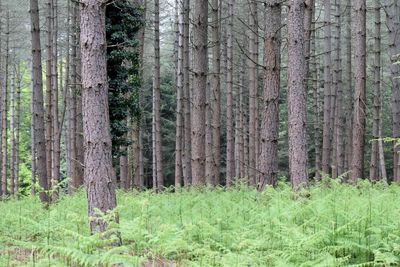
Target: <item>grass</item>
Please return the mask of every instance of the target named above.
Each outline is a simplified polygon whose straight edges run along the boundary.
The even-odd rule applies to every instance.
[[[88,235],[86,198],[84,191],[71,196],[66,196],[48,210],[44,210],[36,198],[29,197],[18,200],[11,200],[0,203],[0,266],[161,266],[161,262],[177,266],[364,266],[400,266],[400,187],[396,185],[387,186],[362,182],[355,186],[341,184],[337,181],[325,181],[309,189],[306,194],[294,195],[287,184],[281,183],[277,189],[268,188],[263,194],[241,185],[229,190],[221,188],[183,190],[177,193],[167,192],[160,194],[149,192],[118,192],[119,229],[124,243],[119,247],[112,246],[111,241]]]

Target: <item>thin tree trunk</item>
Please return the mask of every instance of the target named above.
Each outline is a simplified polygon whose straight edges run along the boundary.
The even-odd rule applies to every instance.
[[[331,134],[330,122],[331,118],[331,90],[332,92],[331,83],[332,85],[331,78],[331,0],[324,0],[324,107],[323,130],[322,162],[322,171],[329,175],[330,165]]]
[[[33,121],[35,130],[34,137],[37,159],[37,174],[39,178],[40,194],[39,193],[40,198],[43,203],[48,203],[49,199],[47,194],[48,184],[46,150],[45,128],[44,121],[44,112],[45,114],[43,103],[44,102],[43,95],[42,67],[41,60],[40,32],[39,21],[39,9],[37,0],[30,0],[31,29],[32,47],[32,72],[33,94]]]
[[[193,185],[205,185],[205,115],[206,101],[207,69],[207,43],[208,45],[207,33],[208,1],[195,1],[193,15],[193,67],[192,116],[191,126],[192,134],[191,138],[192,158],[192,173]]]
[[[177,80],[176,89],[176,98],[177,102],[176,113],[176,127],[175,150],[175,187],[177,188],[182,185],[183,173],[182,165],[183,129],[183,83],[184,79],[183,60],[184,49],[183,45],[184,39],[184,24],[183,20],[184,12],[183,6],[176,0],[176,8],[179,12],[178,17],[178,37],[177,60],[178,60],[177,65],[176,75]]]
[[[277,182],[279,168],[278,163],[279,116],[279,101],[280,79],[280,50],[281,42],[280,38],[281,20],[281,1],[277,0],[271,0],[266,3],[265,39],[264,58],[266,68],[264,74],[264,86],[263,107],[264,107],[261,126],[261,154],[259,158],[258,168],[261,173],[258,185],[259,189],[263,190],[266,185],[270,185],[275,186]]]
[[[346,11],[344,12],[345,18],[345,35],[344,37],[346,50],[345,55],[346,61],[344,69],[345,75],[346,97],[347,97],[346,106],[346,140],[345,163],[344,171],[349,171],[351,167],[352,143],[353,112],[353,104],[354,92],[352,84],[353,77],[352,72],[352,42],[351,44],[352,36],[352,17],[351,19],[352,11],[352,5],[351,0],[346,0]]]
[[[15,145],[15,178],[16,176],[15,183],[15,195],[17,196],[19,195],[20,181],[20,171],[19,167],[20,161],[20,139],[21,117],[21,85],[22,75],[20,71],[20,64],[18,61],[17,69],[17,73],[16,100],[16,127],[15,132],[16,130]]]
[[[388,30],[388,39],[390,62],[390,66],[392,86],[392,118],[393,124],[392,137],[397,139],[400,138],[400,81],[398,78],[400,75],[400,65],[395,63],[399,62],[400,41],[399,37],[400,31],[400,5],[397,0],[386,0],[385,2],[386,22]],[[400,182],[400,147],[396,145],[397,141],[393,143],[395,143],[393,150],[394,154],[393,161],[393,177],[395,182]]]
[[[81,17],[80,26],[81,30],[82,72],[83,92],[82,96],[83,110],[84,139],[85,153],[85,164],[84,179],[87,190],[88,202],[88,214],[90,218],[90,229],[92,233],[106,230],[108,223],[97,211],[107,214],[116,207],[115,181],[115,175],[112,163],[112,159],[111,150],[112,150],[108,108],[108,88],[106,62],[105,6],[103,2],[99,0],[82,0],[80,6]],[[118,221],[118,217],[116,215],[113,220]]]
[[[379,0],[374,0],[374,20],[375,18],[374,26],[374,68],[373,70],[374,82],[373,117],[372,138],[371,156],[369,177],[370,181],[374,181],[379,180],[379,138],[381,138],[379,134],[380,124],[381,97],[380,93],[381,87],[380,89],[381,82],[380,78],[381,72],[381,65],[380,63],[381,59],[380,55],[381,47],[381,4]]]
[[[155,181],[155,184],[153,184],[153,188],[158,191],[162,191],[163,187],[162,160],[161,143],[161,117],[160,104],[161,100],[160,93],[160,29],[159,6],[159,0],[155,0],[155,16],[154,20],[155,34],[155,59],[154,70],[153,93],[153,162],[153,168],[156,168],[153,171],[153,181]]]
[[[226,183],[227,187],[231,186],[234,175],[235,168],[234,163],[234,137],[233,114],[233,37],[233,27],[234,5],[234,0],[229,0],[228,5],[228,13],[227,40],[227,61],[226,66],[227,70],[226,93],[226,143]]]
[[[31,63],[31,82],[30,86],[31,92],[30,96],[31,96],[30,108],[31,116],[30,128],[31,134],[31,152],[32,156],[31,163],[31,193],[33,196],[36,195],[36,181],[37,169],[36,165],[37,161],[36,142],[35,131],[35,126],[34,122],[35,118],[34,107],[35,107],[34,98],[33,67],[32,61]]]
[[[354,182],[363,177],[364,165],[364,150],[366,107],[366,0],[355,0],[356,20],[356,46],[355,67],[356,65],[355,74],[355,94],[353,128],[353,146],[351,180]]]
[[[11,80],[10,89],[10,192],[11,196],[15,196],[15,177],[16,179],[15,172],[15,81],[16,77],[15,70],[15,66],[13,66],[13,69],[11,73],[10,82]]]
[[[288,123],[289,145],[289,171],[293,190],[297,190],[308,184],[307,163],[306,132],[306,93],[304,89],[304,66],[305,62],[304,51],[304,6],[302,0],[289,0],[288,28],[288,111],[289,118]]]
[[[9,70],[9,16],[9,12],[7,12],[6,40],[5,63],[5,74],[3,88],[3,101],[2,126],[2,176],[2,189],[3,197],[7,196],[8,194],[7,176],[8,172],[8,146],[7,142],[8,138],[8,107],[7,109],[8,101],[8,86],[9,76],[8,78]]]
[[[257,116],[258,112],[257,97],[257,72],[258,44],[257,46],[258,39],[257,10],[257,0],[251,0],[249,3],[249,8],[250,12],[249,17],[249,52],[250,54],[248,62],[249,72],[249,181],[251,186],[256,186],[256,177],[257,173],[256,156],[257,158],[256,147],[258,146],[258,142],[256,137],[256,133],[258,129]]]

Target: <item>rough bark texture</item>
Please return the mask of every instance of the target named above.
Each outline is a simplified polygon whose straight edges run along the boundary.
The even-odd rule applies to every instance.
[[[226,184],[228,187],[231,185],[234,174],[235,169],[234,154],[234,136],[233,113],[233,27],[234,5],[234,0],[230,0],[228,3],[228,17],[227,36],[226,51],[227,55],[226,66],[227,70],[226,71],[226,118],[226,154]]]
[[[183,86],[184,78],[183,76],[184,72],[183,59],[184,49],[183,45],[184,41],[184,24],[183,20],[184,12],[183,6],[178,3],[178,1],[175,3],[178,5],[175,7],[179,10],[178,19],[178,37],[177,60],[177,64],[176,77],[177,81],[176,88],[176,99],[177,103],[176,110],[176,127],[175,150],[175,187],[179,187],[182,185],[183,177],[182,159],[183,141]]]
[[[184,124],[184,136],[183,161],[183,165],[184,185],[187,186],[191,184],[192,180],[191,155],[191,109],[190,92],[190,88],[189,84],[190,78],[189,48],[190,48],[189,36],[190,16],[189,18],[190,0],[183,0],[183,4],[184,14],[183,18],[184,22],[184,52],[183,59],[184,71],[183,94],[183,102]]]
[[[162,160],[161,141],[161,117],[160,104],[161,100],[160,91],[160,28],[159,5],[159,0],[155,0],[155,15],[154,19],[155,29],[155,37],[154,41],[155,53],[154,72],[153,89],[153,125],[152,123],[153,131],[153,190],[161,191],[163,187]]]
[[[259,159],[258,168],[260,172],[260,180],[257,187],[262,190],[267,184],[272,186],[276,185],[278,173],[278,149],[279,127],[279,101],[280,79],[280,46],[281,42],[280,38],[281,20],[281,1],[271,0],[266,2],[265,39],[264,58],[266,69],[265,67],[264,75],[263,110],[261,124],[261,153]]]
[[[322,160],[322,172],[329,174],[330,166],[331,133],[330,123],[331,115],[331,93],[332,89],[331,86],[332,82],[331,75],[331,0],[324,0],[324,107],[323,130]]]
[[[45,129],[44,122],[43,89],[41,55],[40,36],[38,0],[31,0],[30,3],[31,28],[32,48],[32,67],[33,101],[33,119],[35,131],[34,138],[37,160],[37,174],[39,178],[40,194],[40,198],[42,202],[47,203],[49,200],[47,193],[48,187],[48,180],[46,164],[47,164],[46,155],[46,150]]]
[[[221,128],[220,124],[221,104],[220,81],[220,59],[221,55],[220,44],[220,19],[219,15],[220,11],[220,4],[219,0],[214,0],[211,2],[212,6],[212,11],[211,15],[212,19],[212,31],[211,35],[212,43],[212,74],[210,78],[211,88],[211,111],[212,117],[211,121],[212,133],[212,162],[211,181],[208,181],[214,185],[219,184],[220,166],[221,156],[220,147],[220,143]]]
[[[192,130],[191,142],[192,154],[192,173],[193,185],[203,185],[205,182],[205,115],[207,75],[207,29],[208,1],[195,1],[193,15],[193,69],[192,114],[191,130]]]
[[[258,146],[257,134],[258,128],[258,121],[257,114],[258,116],[257,81],[258,78],[257,73],[258,49],[258,35],[257,12],[257,0],[250,0],[249,3],[249,26],[250,30],[249,37],[249,58],[248,62],[249,72],[249,181],[250,185],[255,186],[256,184],[257,166],[256,164],[258,155],[256,151]]]
[[[305,62],[304,51],[304,3],[300,0],[289,0],[288,28],[288,111],[289,157],[289,171],[293,190],[297,190],[307,185],[308,176],[307,171],[307,159],[306,136],[306,94],[304,84],[304,66]]]
[[[393,138],[400,138],[400,81],[398,78],[400,75],[400,65],[394,63],[399,62],[400,40],[400,3],[396,0],[386,0],[385,3],[386,22],[388,31],[388,40],[390,61],[391,65],[390,66],[392,86],[392,109],[393,131],[392,129]],[[394,151],[393,166],[393,177],[395,182],[400,182],[400,147],[395,145],[393,151]]]
[[[116,205],[115,182],[115,175],[112,164],[111,147],[111,139],[108,110],[108,84],[107,79],[105,17],[105,5],[103,1],[97,0],[82,0],[80,7],[81,20],[80,22],[81,32],[82,74],[83,90],[82,94],[83,106],[83,114],[85,159],[84,179],[87,190],[88,202],[88,213],[90,220],[90,226],[91,232],[105,231],[107,227],[107,223],[98,212],[97,209],[102,213],[106,214],[115,209]]]
[[[351,180],[354,182],[363,177],[364,165],[364,150],[366,107],[366,0],[355,0],[356,20],[356,41],[355,45],[356,49],[355,54],[355,89],[353,129],[353,140]]]
[[[379,180],[379,142],[380,134],[379,136],[380,122],[381,98],[380,94],[381,86],[381,82],[380,78],[381,72],[381,66],[380,62],[381,60],[380,54],[381,48],[381,17],[380,13],[381,9],[381,5],[379,0],[374,0],[374,22],[375,26],[374,29],[374,64],[373,71],[374,83],[373,96],[374,94],[373,103],[373,116],[372,139],[371,156],[369,176],[370,181],[374,181]]]

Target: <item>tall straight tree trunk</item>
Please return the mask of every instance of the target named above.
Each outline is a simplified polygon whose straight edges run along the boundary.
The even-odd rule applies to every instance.
[[[193,15],[193,67],[192,116],[191,126],[192,134],[191,138],[192,158],[192,173],[193,185],[203,185],[205,182],[205,114],[206,103],[207,69],[207,48],[208,42],[207,35],[208,1],[195,1]]]
[[[306,94],[304,84],[304,78],[305,74],[304,69],[305,62],[304,51],[304,4],[302,0],[289,0],[288,28],[288,111],[289,118],[288,123],[289,145],[289,171],[293,190],[297,190],[308,184],[307,163],[306,130]]]
[[[265,39],[264,56],[265,66],[264,79],[263,112],[261,124],[261,153],[259,159],[258,168],[261,173],[258,185],[259,189],[263,190],[266,184],[276,186],[278,175],[278,150],[279,128],[279,101],[280,79],[280,53],[281,39],[280,35],[281,23],[281,1],[277,0],[271,0],[266,3]]]
[[[355,74],[355,94],[353,128],[353,146],[351,180],[354,182],[363,177],[364,165],[364,149],[366,109],[366,0],[355,0],[356,20],[356,33]]]
[[[176,9],[179,10],[178,19],[178,32],[177,65],[176,75],[177,80],[176,89],[176,99],[177,103],[176,112],[176,127],[175,150],[175,187],[177,188],[182,185],[183,173],[182,165],[183,129],[183,92],[184,72],[183,59],[184,49],[183,45],[184,39],[184,24],[183,20],[184,12],[183,6],[176,0]]]
[[[8,101],[8,89],[9,85],[8,83],[9,79],[8,74],[9,76],[9,51],[10,53],[9,44],[9,30],[10,32],[9,25],[9,12],[7,12],[6,40],[5,63],[5,67],[4,65],[5,73],[3,88],[3,101],[2,126],[2,171],[1,176],[3,197],[8,196],[8,183],[7,179],[8,171],[8,143],[7,145],[8,137],[8,107],[7,109]]]
[[[311,48],[311,53],[312,53],[310,65],[310,71],[312,79],[313,97],[313,112],[314,114],[313,118],[314,126],[314,143],[315,163],[314,168],[315,166],[315,179],[318,180],[320,179],[321,163],[321,130],[320,125],[321,127],[320,96],[320,82],[319,84],[320,68],[319,60],[317,56],[316,37],[320,35],[317,35],[315,22],[312,23]]]
[[[31,193],[33,196],[36,195],[36,187],[37,165],[37,158],[36,145],[35,128],[34,119],[35,121],[34,104],[34,96],[33,75],[33,65],[32,62],[30,68],[31,78],[31,82],[30,87],[31,91],[30,96],[31,97],[30,106],[31,117],[30,128],[31,143],[31,152],[32,156],[31,165]]]
[[[58,72],[58,15],[57,17],[58,9],[58,0],[52,0],[52,65],[52,126],[53,130],[52,147],[52,188],[53,192],[52,196],[54,201],[57,196],[57,192],[56,187],[59,181],[60,177],[60,156],[61,150],[60,146],[61,138],[61,132],[59,118],[59,110],[58,105],[59,95]]]
[[[351,0],[346,0],[346,11],[344,12],[345,18],[345,35],[344,37],[346,50],[345,55],[345,65],[344,69],[345,75],[344,74],[345,79],[346,97],[347,98],[346,105],[346,140],[345,163],[344,171],[349,171],[351,167],[352,149],[352,138],[353,116],[353,106],[354,90],[352,84],[353,79],[352,70],[352,16],[352,4]]]
[[[144,117],[143,111],[136,122],[136,126],[134,132],[136,142],[134,148],[135,168],[134,179],[134,183],[136,187],[140,190],[144,189],[144,172],[143,149],[143,126],[142,128]],[[145,25],[143,25],[139,31],[138,36],[140,44],[139,46],[140,68],[140,78],[139,101],[139,106],[141,110],[143,110],[144,104],[144,82],[143,78],[144,68],[144,56],[145,34]],[[143,21],[146,21],[147,0],[138,0],[137,4],[141,8]]]
[[[250,12],[249,17],[249,26],[250,30],[249,37],[249,54],[250,54],[248,62],[249,72],[249,181],[251,186],[256,186],[256,180],[257,170],[256,161],[258,156],[256,152],[258,144],[257,136],[258,124],[257,113],[258,115],[257,88],[257,76],[258,40],[257,8],[257,0],[249,0],[249,8]]]
[[[53,61],[53,35],[52,37],[53,29],[53,22],[52,18],[53,10],[53,0],[47,0],[46,5],[47,5],[46,9],[46,52],[47,56],[46,61],[46,143],[47,175],[48,179],[49,187],[51,187],[52,173],[52,161],[53,151],[52,147],[53,141],[53,102],[52,98],[53,94],[53,86],[52,73],[53,69],[52,65]]]
[[[85,157],[84,181],[87,189],[88,203],[88,214],[91,219],[90,224],[90,229],[92,233],[97,231],[104,232],[109,224],[98,214],[97,209],[106,214],[115,209],[116,205],[115,182],[115,174],[112,164],[112,160],[111,149],[112,151],[108,105],[108,93],[106,50],[105,15],[105,5],[103,1],[97,0],[82,0],[80,7],[81,20],[80,23],[81,32],[80,36],[81,42],[83,95],[82,93]],[[119,220],[116,216],[114,220]]]
[[[162,160],[161,141],[161,117],[160,104],[161,100],[160,93],[160,29],[159,6],[159,0],[155,0],[155,16],[154,20],[155,34],[155,58],[154,69],[153,92],[153,176],[153,180],[156,184],[153,184],[153,188],[158,191],[161,191],[163,187]]]
[[[373,115],[372,140],[371,156],[369,177],[370,181],[374,181],[379,180],[379,141],[380,135],[379,131],[380,127],[380,121],[381,99],[380,90],[381,82],[380,78],[381,72],[381,59],[380,55],[381,47],[381,4],[379,0],[374,0],[374,17],[375,21],[374,34],[374,66],[373,70],[374,84]]]
[[[309,73],[311,58],[311,39],[313,23],[313,19],[315,6],[314,0],[305,0],[304,3],[305,7],[304,16],[304,37],[305,41],[304,46],[304,51],[306,63],[305,66],[305,80],[306,90],[308,89],[309,85],[308,79],[309,77]]]
[[[331,133],[330,123],[331,117],[331,93],[332,89],[331,86],[332,82],[331,73],[331,0],[324,0],[324,107],[323,130],[322,162],[322,171],[327,174],[329,174],[330,166]]]
[[[14,196],[15,192],[15,177],[16,179],[15,172],[15,85],[16,79],[15,66],[12,66],[13,69],[10,76],[10,83],[11,81],[10,88],[10,173],[9,171],[10,179],[10,192],[11,196]]]
[[[49,200],[47,193],[48,185],[46,150],[45,128],[44,121],[44,112],[45,114],[43,103],[44,103],[42,74],[41,53],[40,37],[39,14],[38,0],[30,0],[31,33],[32,43],[32,65],[33,111],[33,119],[35,131],[34,137],[35,137],[34,143],[35,143],[37,162],[37,174],[39,178],[40,193],[39,195],[42,202],[46,204]]]
[[[15,175],[16,179],[15,180],[15,195],[19,196],[20,180],[20,171],[19,167],[20,161],[20,140],[21,118],[21,83],[22,77],[20,69],[20,64],[18,61],[17,66],[17,71],[16,102],[16,126],[15,133],[16,131],[15,142]]]
[[[385,3],[386,22],[388,30],[388,40],[390,61],[391,65],[390,66],[392,86],[392,111],[393,131],[392,129],[393,138],[400,138],[400,81],[398,78],[400,75],[400,65],[395,63],[398,63],[400,59],[399,57],[400,49],[400,3],[396,0],[386,0]],[[395,182],[400,182],[400,147],[396,145],[396,141],[393,149],[394,153],[393,164],[393,176]]]
[[[335,82],[336,100],[336,104],[334,120],[334,132],[333,130],[334,137],[332,159],[333,163],[332,170],[332,177],[336,178],[344,172],[344,157],[345,159],[344,151],[345,147],[344,138],[344,130],[345,132],[344,124],[345,120],[343,106],[343,92],[342,81],[341,46],[341,0],[335,0],[335,18],[336,37],[335,46],[335,57],[334,68]]]
[[[211,175],[212,177],[210,182],[214,185],[219,184],[220,166],[221,157],[220,144],[221,127],[220,123],[221,105],[220,80],[220,60],[221,56],[220,37],[220,0],[212,0],[211,4],[212,6],[212,10],[211,14],[212,20],[212,30],[211,34],[212,44],[212,74],[210,79],[211,81],[211,100],[212,120],[211,124],[212,128],[212,168]]]
[[[226,154],[226,184],[228,187],[232,184],[232,180],[234,177],[235,166],[234,161],[234,137],[233,114],[233,27],[234,5],[234,0],[229,0],[228,5],[228,13],[227,40],[227,59],[226,66],[227,70],[226,87],[226,141]]]

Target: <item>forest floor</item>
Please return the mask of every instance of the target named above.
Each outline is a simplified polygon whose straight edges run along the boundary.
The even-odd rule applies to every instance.
[[[372,184],[362,181],[358,186],[344,185],[336,181],[325,181],[297,195],[293,194],[288,185],[281,183],[276,190],[270,188],[261,193],[241,185],[228,190],[223,188],[183,190],[177,193],[168,191],[160,194],[150,192],[118,192],[118,210],[120,221],[118,228],[122,238],[122,246],[116,247],[114,241],[89,235],[85,192],[81,191],[73,196],[64,196],[46,211],[35,197],[27,197],[17,200],[4,201],[0,203],[0,266],[230,266],[400,266],[400,186],[394,185]]]

